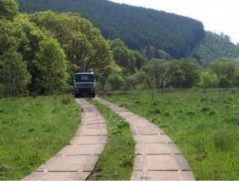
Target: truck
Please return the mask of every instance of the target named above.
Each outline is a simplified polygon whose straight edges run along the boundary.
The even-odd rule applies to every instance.
[[[95,97],[96,91],[96,80],[94,72],[81,72],[79,73],[75,73],[74,78],[74,91],[75,97],[80,97],[84,95],[88,95],[92,97]]]

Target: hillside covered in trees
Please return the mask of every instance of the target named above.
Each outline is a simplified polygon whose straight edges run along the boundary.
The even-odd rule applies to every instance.
[[[192,49],[204,38],[204,29],[202,23],[193,19],[160,11],[118,4],[105,0],[19,0],[20,10],[24,12],[32,12],[46,10],[48,9],[59,12],[67,12],[67,11],[80,13],[80,15],[90,20],[94,25],[100,29],[105,38],[110,39],[120,38],[129,48],[139,50],[147,55],[150,46],[154,47],[154,51],[159,52],[158,50],[162,50],[166,52],[171,56],[175,58],[184,57],[191,54]]]
[[[219,35],[209,32],[205,32],[202,23],[196,20],[190,18],[155,10],[130,6],[123,4],[119,4],[104,0],[24,0],[18,0],[20,5],[20,10],[24,12],[34,12],[48,9],[59,12],[75,12],[91,21],[95,26],[99,28],[106,39],[113,39],[120,38],[129,48],[138,50],[150,59],[155,58],[164,58],[168,59],[172,58],[193,57],[200,63],[205,65],[211,60],[223,57],[230,58],[239,56],[239,47],[230,42],[227,36],[223,35]]]
[[[51,11],[44,11],[31,14],[18,13],[18,5],[15,0],[0,0],[0,92],[0,96],[12,96],[48,94],[59,92],[63,92],[71,90],[74,72],[87,71],[94,71],[97,77],[98,85],[103,89],[109,78],[122,73],[126,75],[133,74],[139,70],[146,61],[145,57],[138,52],[129,49],[119,40],[106,41],[98,29],[93,26],[91,22],[75,13],[55,13]]]
[[[54,92],[59,92],[67,90],[72,81],[72,74],[77,71],[86,71],[95,70],[99,81],[107,78],[111,71],[116,70],[118,66],[114,63],[112,52],[109,43],[105,40],[97,29],[87,20],[76,14],[68,13],[58,14],[48,11],[29,15],[19,13],[16,1],[12,0],[1,0],[0,3],[0,87],[0,95],[6,95],[15,96],[31,94],[50,94]]]
[[[220,58],[228,58],[239,57],[239,46],[234,45],[230,40],[230,38],[226,35],[222,34],[220,35],[210,32],[206,32],[205,37],[202,42],[199,43],[194,49],[191,56],[200,61],[201,64],[207,64],[211,61]]]
[[[69,92],[72,88],[73,78],[73,73],[81,71],[94,71],[97,77],[97,85],[99,90],[114,90],[147,89],[182,88],[203,87],[231,87],[239,85],[239,69],[238,58],[231,58],[231,61],[225,58],[219,59],[203,66],[200,65],[197,60],[190,58],[173,59],[168,53],[151,46],[147,47],[148,58],[136,50],[129,49],[124,42],[119,39],[106,40],[95,26],[91,22],[75,13],[57,13],[50,11],[43,11],[30,14],[20,13],[18,10],[18,5],[15,0],[0,0],[0,96],[43,95],[55,93]],[[235,45],[231,44],[227,37],[216,36],[207,32],[206,38],[198,46],[193,55],[194,57],[199,56],[207,58],[208,54],[198,53],[207,51],[211,47],[211,43],[218,44],[213,47],[217,51],[216,46],[221,46],[221,50],[230,51],[234,52]],[[154,55],[159,55],[161,59],[154,59]],[[227,49],[228,45],[231,45],[231,49]],[[213,58],[217,59],[217,52]]]

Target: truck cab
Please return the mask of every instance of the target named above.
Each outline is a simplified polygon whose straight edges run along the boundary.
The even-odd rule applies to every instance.
[[[95,97],[96,81],[95,74],[92,72],[81,72],[79,73],[75,73],[74,78],[74,89],[75,97],[79,97],[85,94],[92,96],[90,97]]]

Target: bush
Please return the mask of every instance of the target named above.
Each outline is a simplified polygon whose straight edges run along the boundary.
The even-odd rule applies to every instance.
[[[202,71],[200,74],[199,86],[206,88],[210,88],[217,87],[218,85],[219,80],[218,79],[217,74],[214,73],[209,71]]]
[[[234,86],[233,85],[233,80],[235,76],[235,65],[234,63],[230,61],[220,60],[215,60],[217,61],[213,61],[209,66],[210,71],[216,74],[218,78],[218,86],[223,88],[228,87]]]
[[[127,77],[126,76],[126,81],[127,89],[135,89],[142,90],[147,88],[147,80],[148,78],[146,73],[142,71],[140,71],[136,73]]]
[[[110,74],[107,80],[108,85],[109,85],[111,90],[123,90],[125,86],[125,84],[126,84],[124,79],[121,75],[117,73],[112,73],[114,74]]]
[[[193,60],[187,59],[189,60],[182,60],[179,62],[180,68],[183,72],[184,77],[183,86],[185,88],[191,88],[198,83],[199,77],[199,71],[200,67],[199,64],[198,64]]]
[[[72,100],[70,96],[62,96],[61,99],[63,104],[67,104],[71,103]]]
[[[143,69],[149,78],[148,83],[148,87],[152,89],[155,88],[159,89],[162,88],[191,88],[195,85],[197,84],[199,77],[199,66],[194,60],[188,59],[178,61],[174,60],[172,61],[156,59],[153,59],[143,67]]]

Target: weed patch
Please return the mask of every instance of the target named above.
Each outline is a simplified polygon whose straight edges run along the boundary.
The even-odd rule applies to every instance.
[[[65,104],[70,104],[72,101],[72,97],[67,95],[65,95],[61,97],[62,103]]]
[[[211,111],[210,110],[210,108],[208,107],[203,107],[203,109],[202,107],[200,111],[203,113]]]

